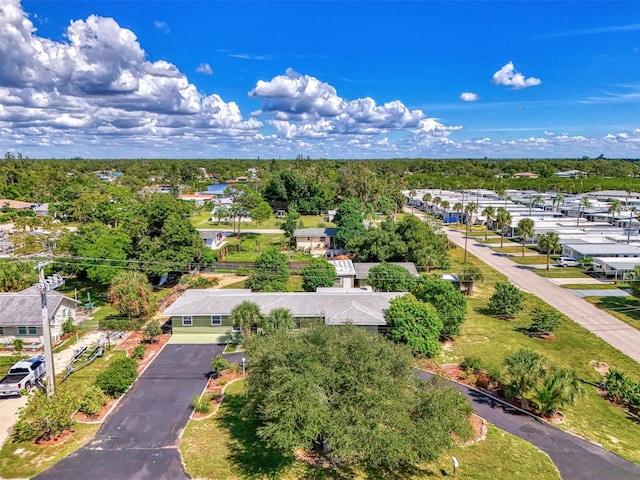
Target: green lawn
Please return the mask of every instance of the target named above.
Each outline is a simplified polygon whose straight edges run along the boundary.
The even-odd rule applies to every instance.
[[[595,297],[586,297],[585,300],[606,311],[620,320],[637,329],[640,330],[640,299],[633,296],[617,297]]]
[[[442,363],[458,363],[467,356],[477,356],[490,365],[500,366],[503,358],[509,353],[523,347],[531,348],[545,355],[551,363],[573,368],[583,381],[586,393],[576,404],[562,409],[566,416],[566,422],[558,426],[602,445],[606,448],[640,464],[640,428],[623,410],[608,403],[599,396],[595,385],[603,379],[589,364],[589,360],[598,360],[627,373],[633,378],[640,376],[640,365],[624,355],[602,340],[563,316],[556,330],[557,341],[545,341],[532,338],[522,332],[530,325],[529,312],[537,305],[544,304],[541,300],[527,295],[527,309],[511,321],[499,320],[485,314],[486,302],[484,298],[468,298],[468,314],[460,335],[437,359]]]
[[[234,221],[228,222],[218,222],[216,218],[212,223],[210,216],[210,212],[201,212],[190,218],[192,223],[196,228],[203,229],[210,228],[214,229],[219,228],[226,228],[233,229],[234,225]],[[251,221],[243,221],[241,224],[241,231],[245,229],[280,229],[279,225],[284,219],[273,216],[263,222],[259,223]],[[298,222],[302,222],[300,228],[314,228],[319,226],[326,227],[335,227],[335,224],[326,221],[326,217],[318,215],[302,215]]]
[[[99,428],[98,424],[78,424],[74,428],[73,434],[63,443],[57,445],[41,446],[28,442],[14,442],[9,439],[0,450],[0,478],[28,478],[36,475],[82,446],[93,437]],[[78,397],[85,388],[94,383],[95,379],[100,372],[104,371],[111,362],[126,355],[126,351],[114,351],[106,353],[103,358],[98,358],[95,362],[73,374],[64,383],[60,383],[58,378],[56,385],[57,389],[69,391]]]
[[[244,402],[242,382],[236,382],[227,389],[225,399],[216,416],[202,421],[189,421],[181,440],[180,447],[187,471],[194,477],[220,480],[278,478],[284,480],[304,479],[327,480],[339,480],[373,478],[354,467],[346,467],[340,470],[315,468],[277,451],[268,449],[255,433],[256,425],[254,418],[243,414]],[[422,465],[412,474],[404,474],[396,478],[417,479],[430,479],[451,478],[452,470],[450,456],[454,455],[460,461],[459,478],[490,480],[497,478],[556,480],[560,478],[554,466],[547,456],[528,443],[489,425],[487,439],[465,447],[457,447],[443,455],[434,463]]]
[[[227,255],[224,260],[228,262],[253,262],[261,252],[268,248],[275,247],[279,249],[283,248],[286,244],[286,240],[283,234],[268,234],[242,233],[240,238],[232,237],[227,237],[226,241]],[[284,252],[287,256],[289,261],[308,261],[312,257],[301,252],[289,250]]]
[[[537,274],[543,277],[548,278],[589,278],[590,276],[582,269],[578,267],[564,267],[562,268],[551,268],[550,270],[542,269],[536,269],[532,270]]]
[[[562,288],[576,290],[608,290],[625,289],[629,288],[629,284],[621,284],[599,283],[590,283],[588,284],[567,284],[561,285]]]
[[[300,292],[304,291],[302,288],[302,280],[303,282],[302,276],[296,275],[292,275],[289,279],[287,283],[288,291],[291,292]],[[222,287],[222,289],[232,289],[245,288],[245,281],[244,280]]]
[[[521,251],[519,255],[514,255],[509,257],[510,260],[521,265],[546,265],[546,256],[542,255],[534,255],[536,256],[529,255],[521,256]]]

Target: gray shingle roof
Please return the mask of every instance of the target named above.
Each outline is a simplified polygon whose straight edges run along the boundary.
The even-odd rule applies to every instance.
[[[390,293],[370,292],[359,289],[350,289],[328,288],[313,292],[261,293],[253,293],[248,289],[207,289],[203,290],[189,289],[161,314],[167,316],[230,315],[233,308],[244,301],[254,302],[259,306],[263,314],[269,314],[273,308],[287,308],[295,318],[324,318],[326,324],[342,324],[351,322],[357,325],[386,325],[384,316],[391,300],[405,293]]]
[[[0,293],[0,326],[38,326],[42,324],[42,313],[40,289],[36,285],[20,292],[14,293]],[[54,290],[47,292],[47,305],[50,318],[54,317],[63,300],[66,299],[72,302],[79,303],[72,298],[65,296]]]
[[[320,236],[335,237],[338,231],[338,228],[304,228],[302,229],[298,229],[294,231],[294,237],[316,237]]]

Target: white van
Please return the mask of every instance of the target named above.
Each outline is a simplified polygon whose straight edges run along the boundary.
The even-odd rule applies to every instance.
[[[580,264],[576,259],[569,257],[559,257],[556,263],[557,266],[568,267],[576,267],[580,266]]]

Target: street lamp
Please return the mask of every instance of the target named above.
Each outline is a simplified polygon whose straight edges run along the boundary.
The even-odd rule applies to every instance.
[[[244,357],[243,356],[241,360],[242,362],[242,374],[244,377],[245,373],[245,368],[246,358]]]

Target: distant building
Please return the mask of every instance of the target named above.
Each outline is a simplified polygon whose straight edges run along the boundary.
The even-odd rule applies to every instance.
[[[538,174],[536,174],[532,172],[520,172],[512,175],[513,178],[532,178],[534,179],[538,178]]]
[[[338,228],[305,228],[295,230],[293,235],[295,239],[297,249],[307,251],[313,255],[314,254],[325,255],[328,250],[335,249],[335,237],[338,231]]]
[[[580,170],[570,170],[568,171],[556,172],[554,175],[560,178],[580,178],[587,177],[588,173]]]

